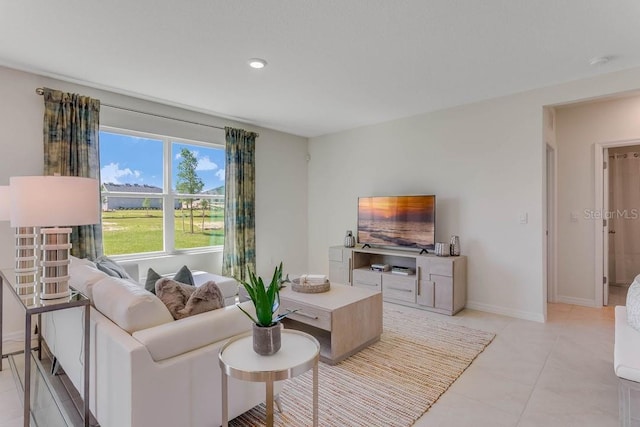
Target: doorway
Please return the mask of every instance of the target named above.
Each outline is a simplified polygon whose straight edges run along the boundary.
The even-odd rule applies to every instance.
[[[600,183],[600,195],[598,195],[598,185],[596,185],[596,202],[601,201],[602,222],[598,221],[596,237],[601,241],[601,251],[595,255],[600,256],[601,264],[596,258],[596,268],[599,264],[601,275],[596,270],[596,292],[603,306],[625,305],[627,289],[636,275],[640,273],[640,201],[640,141],[627,141],[618,143],[596,144],[596,158],[602,157],[600,174],[596,174],[596,184]],[[598,282],[598,277],[602,277],[602,281]]]
[[[608,190],[610,221],[607,240],[608,246],[608,257],[607,274],[609,286],[607,298],[608,305],[625,305],[627,289],[636,275],[640,273],[640,221],[638,217],[640,204],[640,144],[630,146],[609,148],[607,153],[608,163]]]

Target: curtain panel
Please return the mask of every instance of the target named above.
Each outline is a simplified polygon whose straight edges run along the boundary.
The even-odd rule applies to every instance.
[[[244,130],[225,127],[226,152],[224,242],[222,275],[233,277],[242,281],[247,280],[249,270],[255,272],[255,146],[256,134]]]
[[[43,130],[44,152],[44,175],[77,176],[100,180],[99,150],[99,123],[100,101],[89,97],[44,88],[44,123]],[[72,247],[71,252],[75,257],[94,259],[102,255],[102,233],[101,224],[96,225],[78,226],[73,226],[71,239]],[[95,203],[100,204],[99,198]]]

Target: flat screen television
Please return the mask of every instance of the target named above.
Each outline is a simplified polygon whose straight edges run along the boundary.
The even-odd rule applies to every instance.
[[[410,195],[408,196],[391,196],[359,197],[358,202],[358,222],[357,237],[358,243],[374,246],[411,248],[420,249],[433,249],[435,245],[435,195]]]

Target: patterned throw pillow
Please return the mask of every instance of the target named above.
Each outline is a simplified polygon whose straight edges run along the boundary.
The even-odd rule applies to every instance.
[[[178,315],[185,317],[192,316],[201,313],[217,309],[224,307],[224,296],[214,281],[209,281],[196,288],[188,300],[184,308],[178,311]]]
[[[174,280],[166,278],[162,278],[156,282],[156,294],[160,300],[164,303],[171,314],[176,320],[220,308],[224,306],[224,297],[215,282],[210,281],[197,288],[193,286],[183,284]]]
[[[640,331],[640,283],[637,276],[631,285],[628,290],[626,302],[627,318],[627,323],[636,330]]]

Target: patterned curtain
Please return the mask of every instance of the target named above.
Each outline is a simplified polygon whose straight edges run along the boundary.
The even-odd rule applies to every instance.
[[[44,102],[45,106],[43,136],[44,134],[44,175],[76,176],[100,179],[99,156],[99,123],[100,101],[89,97],[44,88]],[[94,259],[102,255],[102,235],[101,224],[93,225],[72,227],[72,248],[71,252],[75,257]],[[100,199],[94,202],[100,204]]]
[[[246,280],[248,269],[255,272],[255,143],[256,133],[225,127],[226,143],[225,204],[223,266],[222,272],[224,276],[233,277],[242,281]]]

